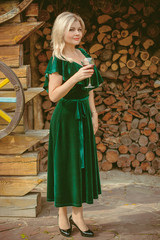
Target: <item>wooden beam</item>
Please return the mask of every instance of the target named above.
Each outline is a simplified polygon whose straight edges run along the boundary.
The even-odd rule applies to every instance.
[[[28,79],[26,78],[19,78],[19,82],[20,81],[22,86],[24,90],[28,88],[29,87],[28,83]],[[2,87],[1,90],[13,90],[13,86],[11,82],[9,80],[9,83]],[[0,79],[0,84],[3,80]]]
[[[22,176],[24,177],[16,176],[0,176],[0,196],[23,196],[30,192],[31,191],[39,184],[43,181],[45,181],[41,177],[37,175],[38,176]]]
[[[40,172],[39,175],[43,180],[40,184],[35,187],[31,192],[40,192],[44,195],[46,195],[47,191],[47,172]]]
[[[24,134],[13,133],[1,139],[0,140],[0,154],[6,154],[4,155],[15,154],[21,154],[31,147],[37,143],[49,134],[49,130],[48,129],[46,130],[29,130]]]
[[[38,87],[36,88],[28,88],[25,92],[24,90],[25,99],[25,103],[27,103],[44,90],[42,87]],[[16,103],[12,102],[9,103],[3,102],[2,103],[0,99],[1,105],[1,109],[7,112],[13,111],[15,109],[16,105]],[[2,98],[2,97],[9,98],[14,97],[12,98],[16,97],[16,92],[14,91],[0,91],[1,95],[1,100]]]
[[[28,175],[28,176],[33,175],[37,175],[39,171],[39,156],[38,152],[30,152],[19,155],[0,155],[0,175],[5,175],[11,176],[11,175],[15,176]]]
[[[26,129],[25,131],[25,126],[23,125],[19,125],[11,132],[16,133],[25,133]],[[2,125],[0,125],[0,130],[2,130],[7,126]]]
[[[0,216],[3,217],[35,217],[40,213],[41,209],[41,194],[39,193],[28,193],[28,194],[22,197],[15,197],[13,196],[7,197],[8,196],[0,197]]]
[[[6,64],[7,65],[11,67],[18,67],[22,65],[23,65],[23,45],[19,44],[21,45],[11,46],[6,46],[0,47],[0,60]]]
[[[23,23],[9,24],[4,24],[0,26],[0,46],[14,45],[17,44],[21,43],[26,39],[35,31],[39,29],[44,23],[45,22],[21,22]]]
[[[23,88],[26,89],[27,87],[31,87],[31,72],[30,65],[23,65],[18,68],[11,68],[15,74],[16,74],[19,79],[21,83]],[[2,90],[6,90],[5,89],[9,90],[13,89],[13,86],[10,81],[6,84],[6,85],[2,87]],[[0,73],[0,87],[1,85],[1,84],[4,80],[6,78],[4,74],[1,71]]]

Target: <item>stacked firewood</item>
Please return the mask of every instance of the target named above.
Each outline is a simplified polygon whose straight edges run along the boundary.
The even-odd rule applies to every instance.
[[[110,79],[116,80],[118,79],[123,81],[134,76],[139,77],[148,76],[149,78],[156,79],[158,74],[160,76],[160,67],[159,63],[160,51],[158,48],[158,42],[157,38],[160,33],[160,29],[156,21],[148,24],[143,20],[143,16],[137,14],[136,10],[129,6],[127,13],[121,17],[117,17],[113,18],[112,16],[105,14],[101,15],[97,17],[98,27],[92,26],[92,31],[86,36],[85,41],[92,43],[90,48],[89,46],[89,51],[93,58],[96,59],[96,65],[98,66],[103,77]],[[160,24],[160,21],[157,22]]]
[[[48,146],[49,136],[46,137],[41,140],[40,141],[40,142],[35,145],[33,150],[36,151],[38,151],[39,155],[40,162],[39,163],[39,168],[40,172],[46,172],[47,170],[48,154]]]
[[[103,87],[98,88],[95,93],[95,99],[97,110],[99,114],[99,129],[96,135],[97,151],[100,170],[111,170],[113,166],[117,166],[123,169],[123,171],[131,171],[133,168],[135,173],[142,173],[142,171],[148,171],[148,173],[153,174],[160,169],[160,90],[156,90],[150,81],[150,87],[147,79],[140,80],[132,77],[132,81],[117,84],[113,82],[108,83],[104,82]]]
[[[44,86],[45,76],[45,71],[48,64],[48,62],[52,55],[52,52],[50,44],[51,38],[51,32],[54,19],[53,18],[54,13],[54,9],[52,4],[48,4],[46,8],[39,11],[39,15],[38,17],[39,21],[44,21],[45,23],[43,27],[36,32],[37,34],[37,41],[35,45],[35,50],[34,54],[37,59],[38,66],[38,71],[40,75],[40,86]],[[41,95],[43,99],[42,108],[44,111],[44,116],[45,120],[44,123],[44,129],[48,129],[50,124],[50,120],[55,107],[54,104],[49,99],[48,95],[46,91],[45,91],[40,94]],[[47,151],[46,147],[44,145],[43,150],[43,152]],[[47,162],[46,164],[46,158],[44,159],[45,165],[45,170],[46,168]]]
[[[145,6],[144,2],[136,0],[134,3],[131,1],[121,1],[122,4],[117,11],[113,8],[96,6],[99,2],[90,1],[97,19],[94,23],[87,24],[88,28],[85,36],[80,46],[89,52],[91,56],[95,59],[95,63],[104,79],[102,86],[95,90],[95,99],[97,110],[99,114],[99,129],[96,135],[97,150],[100,169],[105,171],[110,170],[114,167],[122,168],[125,172],[133,169],[135,173],[142,173],[144,170],[151,174],[160,172],[160,93],[160,80],[160,57],[159,40],[160,30],[159,9],[154,0],[150,6]],[[37,31],[39,37],[35,47],[35,51],[39,64],[38,68],[41,75],[41,86],[43,86],[45,78],[45,70],[52,53],[50,46],[52,24],[56,15],[52,5],[48,5],[40,14],[39,19],[47,21],[45,25],[42,29]],[[55,104],[50,101],[47,93],[44,91],[41,95],[43,99],[42,107],[44,111],[45,124],[45,128],[49,128],[51,117],[55,108]]]
[[[112,169],[114,165],[121,168],[125,171],[130,171],[134,168],[134,172],[139,174],[146,170],[150,174],[155,174],[160,168],[160,91],[159,89],[160,85],[159,77],[160,79],[160,65],[159,61],[160,53],[158,46],[157,38],[160,32],[158,19],[154,18],[152,23],[147,22],[147,18],[151,15],[143,10],[144,16],[138,13],[142,10],[142,4],[136,4],[133,9],[130,5],[125,13],[118,17],[114,17],[108,14],[103,14],[97,17],[98,26],[96,33],[94,30],[86,37],[86,41],[91,42],[96,38],[96,40],[89,49],[89,51],[98,66],[102,76],[108,81],[103,84],[103,88],[96,89],[95,99],[99,116],[99,130],[96,136],[97,149],[99,165],[100,169],[107,171]]]

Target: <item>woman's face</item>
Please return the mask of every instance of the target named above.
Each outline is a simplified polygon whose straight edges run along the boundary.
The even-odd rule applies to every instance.
[[[79,21],[78,20],[74,22],[73,23],[69,29],[69,31],[67,30],[65,31],[64,36],[64,40],[66,44],[70,45],[74,45],[74,46],[79,44],[82,38],[82,28]]]

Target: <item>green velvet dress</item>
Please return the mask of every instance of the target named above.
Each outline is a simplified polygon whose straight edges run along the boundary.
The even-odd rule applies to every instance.
[[[94,132],[93,133],[92,118],[89,103],[89,97],[88,99],[90,89],[84,88],[88,83],[87,79],[78,83],[71,89],[67,95],[60,99],[55,109],[50,122],[49,148],[48,149],[48,166],[47,189],[47,201],[54,201],[55,207],[72,206],[81,207],[84,202],[91,204],[93,203],[93,199],[97,199],[101,191],[97,155]],[[79,70],[82,66],[75,62],[70,63],[70,62],[61,60],[55,57],[51,57],[46,70],[46,77],[44,87],[48,93],[48,75],[57,71],[63,78],[63,83],[66,81]],[[94,67],[94,73],[92,77],[92,84],[96,88],[103,81],[96,67]],[[83,49],[79,48],[79,49],[86,57],[90,57]]]

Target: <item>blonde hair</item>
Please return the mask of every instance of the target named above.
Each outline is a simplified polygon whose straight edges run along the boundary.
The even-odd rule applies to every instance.
[[[71,59],[67,58],[63,55],[63,50],[65,46],[64,35],[64,34],[67,29],[68,32],[71,26],[75,21],[79,21],[80,24],[82,28],[82,32],[84,36],[85,29],[85,25],[84,22],[80,16],[74,13],[68,12],[64,12],[57,16],[52,29],[51,40],[51,45],[53,49],[53,56],[55,56],[60,59],[65,60],[71,61]]]

